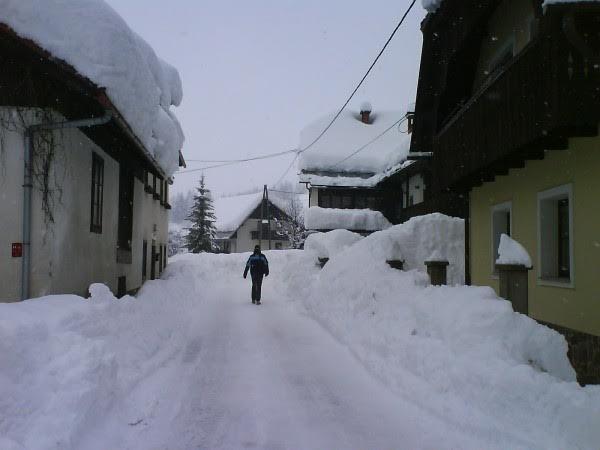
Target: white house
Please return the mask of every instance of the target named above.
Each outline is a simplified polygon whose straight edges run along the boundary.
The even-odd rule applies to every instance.
[[[288,249],[292,247],[286,229],[290,219],[286,211],[288,206],[284,197],[271,195],[268,202],[268,208],[263,206],[263,193],[258,193],[249,194],[218,198],[214,202],[214,209],[216,217],[217,241],[220,251],[227,253],[239,253],[252,251],[255,245],[260,244],[263,250],[274,249]]]
[[[398,111],[373,111],[370,104],[364,103],[359,112],[344,111],[325,135],[299,157],[299,181],[306,184],[310,191],[309,209],[306,215],[306,228],[323,231],[334,228],[342,228],[366,234],[389,226],[391,222],[398,222],[398,214],[402,207],[403,195],[398,187],[389,188],[385,186],[386,181],[409,167],[413,162],[407,161],[410,139],[405,113]],[[300,149],[309,146],[333,118],[333,114],[321,118],[308,125],[300,134]],[[423,182],[419,188],[423,189]]]
[[[181,103],[182,89],[177,71],[157,57],[149,46],[136,35],[112,9],[101,0],[88,1],[85,8],[73,8],[58,0],[48,0],[36,8],[26,1],[9,0],[0,11],[0,188],[0,301],[14,301],[55,293],[86,294],[90,283],[101,282],[120,295],[137,290],[144,280],[158,276],[165,266],[168,222],[168,188],[176,169],[185,163],[180,153],[184,135],[170,107]]]

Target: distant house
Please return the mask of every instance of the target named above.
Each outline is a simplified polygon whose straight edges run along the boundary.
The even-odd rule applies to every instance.
[[[116,13],[103,2],[86,2],[86,8],[71,8],[66,2],[49,1],[32,8],[31,2],[13,2],[11,7],[0,10],[0,184],[0,301],[15,301],[49,294],[70,293],[86,295],[90,283],[104,283],[119,295],[135,291],[145,280],[157,277],[166,265],[167,228],[169,203],[168,192],[173,172],[184,162],[180,152],[183,136],[170,107],[181,102],[181,84],[176,70],[159,60],[144,41],[130,30]]]
[[[285,211],[286,207],[285,200],[275,196],[271,196],[269,201],[263,203],[263,193],[249,194],[218,198],[214,200],[214,209],[216,217],[217,237],[216,241],[221,253],[239,253],[252,251],[255,245],[261,245],[263,250],[276,249],[288,249],[292,247],[285,228],[289,218]]]
[[[403,206],[420,202],[425,188],[425,180],[419,178],[420,174],[410,170],[415,162],[407,160],[410,142],[408,119],[405,113],[398,111],[387,111],[375,112],[367,102],[358,113],[348,111],[343,113],[325,135],[312,147],[301,154],[299,161],[299,180],[308,187],[310,194],[306,225],[308,229],[322,230],[324,226],[342,228],[363,233],[372,232],[403,220],[402,210]],[[301,148],[308,146],[333,118],[332,114],[314,122],[301,131],[300,144]],[[404,186],[404,178],[411,181]]]
[[[600,229],[600,151],[600,76],[598,34],[600,19],[600,4],[596,2],[489,0],[443,0],[435,5],[422,23],[423,47],[411,151],[432,154],[429,164],[434,184],[431,208],[436,209],[447,203],[442,196],[463,197],[467,215],[470,273],[472,284],[491,286],[500,292],[497,262],[500,236],[505,233],[520,242],[531,256],[533,267],[526,276],[528,288],[524,292],[526,298],[513,305],[515,309],[562,332],[569,342],[573,361],[583,382],[600,382],[600,310],[598,281],[600,256],[598,233]]]

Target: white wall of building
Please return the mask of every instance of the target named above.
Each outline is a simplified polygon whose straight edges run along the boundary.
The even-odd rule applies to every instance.
[[[33,188],[32,201],[31,295],[35,297],[49,294],[70,293],[85,295],[90,283],[99,282],[106,284],[113,292],[117,292],[117,277],[127,276],[127,291],[139,288],[142,282],[142,240],[147,239],[149,253],[154,235],[157,245],[168,243],[168,211],[150,194],[145,193],[143,183],[136,178],[134,184],[132,264],[117,264],[116,251],[118,224],[119,164],[76,128],[55,132],[57,145],[56,156],[51,174],[51,183],[60,188],[61,193],[55,195],[54,223],[47,223],[42,207],[42,197],[39,189]],[[2,130],[2,148],[0,154],[0,258],[0,301],[14,301],[20,299],[22,258],[11,258],[11,243],[22,242],[23,164],[24,139],[21,132]],[[92,152],[97,153],[104,161],[104,182],[102,234],[92,233],[90,228]],[[149,265],[146,273],[150,276]]]
[[[258,230],[258,225],[261,219],[255,219],[249,218],[241,225],[236,234],[236,238],[230,240],[231,244],[231,253],[240,253],[253,251],[254,247],[260,244],[258,240],[252,238],[252,232]],[[271,240],[271,249],[276,249],[276,245],[280,244],[282,249],[291,249],[290,241],[286,238],[279,240]],[[268,239],[263,239],[261,248],[264,250],[269,250]],[[274,230],[276,226],[273,220],[270,225]]]

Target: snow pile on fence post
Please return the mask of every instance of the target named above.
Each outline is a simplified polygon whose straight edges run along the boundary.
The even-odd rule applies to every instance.
[[[177,70],[157,57],[153,49],[127,25],[125,21],[103,0],[3,0],[0,10],[0,23],[6,24],[20,36],[32,40],[54,57],[63,60],[99,87],[106,88],[107,95],[137,137],[169,177],[178,169],[178,157],[184,138],[180,125],[170,107],[180,105],[183,96],[181,81]]]
[[[532,267],[531,257],[525,248],[518,242],[505,234],[501,234],[498,252],[500,257],[496,260],[496,264],[510,265],[522,265],[528,268]]]
[[[331,208],[311,207],[306,211],[305,222],[305,227],[310,230],[326,230],[345,229],[361,231],[376,231],[385,229],[391,226],[390,223],[381,212],[368,209],[339,209]]]
[[[318,258],[330,258],[340,253],[363,238],[360,234],[343,229],[338,229],[325,233],[314,233],[308,236],[305,242],[304,249],[305,251],[315,253]]]

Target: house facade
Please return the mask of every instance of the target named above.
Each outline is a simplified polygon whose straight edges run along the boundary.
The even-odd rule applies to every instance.
[[[285,207],[282,201],[270,200],[263,202],[262,193],[218,198],[214,202],[214,209],[217,220],[216,224],[217,230],[216,243],[221,253],[236,253],[251,252],[256,245],[261,245],[262,250],[273,250],[288,249],[292,247],[286,227],[289,223],[289,218],[284,211]]]
[[[406,160],[410,141],[409,130],[406,125],[406,114],[399,111],[373,111],[371,105],[366,102],[358,113],[344,112],[326,135],[307,151],[301,154],[299,164],[300,170],[299,181],[307,186],[309,193],[309,208],[317,208],[341,210],[368,210],[381,213],[389,223],[399,223],[402,217],[403,195],[401,185],[408,168],[414,162]],[[327,116],[308,125],[301,133],[300,147],[305,148],[332,118]],[[423,192],[424,184],[411,179],[410,192],[411,201],[418,202]],[[338,227],[360,232],[377,231],[352,228],[351,222],[341,222]],[[343,218],[344,213],[338,213],[339,218]],[[408,185],[403,193],[408,194]],[[310,223],[306,223],[309,228],[313,228]],[[316,216],[308,213],[307,217]],[[344,214],[349,217],[353,214]]]
[[[104,88],[82,74],[74,67],[44,49],[41,43],[21,37],[7,25],[0,24],[0,58],[3,68],[0,77],[0,225],[0,301],[15,301],[52,294],[71,293],[86,296],[90,283],[104,283],[117,295],[135,292],[145,280],[158,277],[166,265],[170,175],[141,141]],[[180,164],[185,163],[179,153]]]
[[[432,154],[429,163],[435,192],[450,192],[468,199],[468,254],[471,284],[491,286],[499,292],[497,263],[499,236],[504,233],[521,243],[531,256],[533,267],[528,273],[527,305],[522,312],[561,331],[569,340],[572,359],[583,382],[600,382],[600,290],[596,284],[600,271],[600,246],[597,239],[600,222],[597,201],[600,190],[600,141],[598,129],[600,121],[600,5],[592,2],[560,2],[543,5],[542,1],[494,0],[481,1],[443,0],[437,10],[430,12],[422,24],[423,48],[411,151]]]

